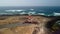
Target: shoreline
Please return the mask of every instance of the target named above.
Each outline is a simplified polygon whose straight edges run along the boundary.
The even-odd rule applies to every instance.
[[[27,19],[25,17],[29,15],[27,14],[23,14],[25,15],[0,15],[0,25],[6,24],[10,24],[15,23],[22,22]],[[46,23],[47,22],[50,20],[50,21],[55,19],[56,21],[56,19],[59,20],[60,20],[60,16],[50,16],[38,15],[32,15],[33,17],[39,19],[42,23],[42,20],[47,19]]]

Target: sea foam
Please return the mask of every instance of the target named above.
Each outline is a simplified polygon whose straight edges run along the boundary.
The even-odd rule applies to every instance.
[[[58,13],[54,12],[54,14],[53,12],[54,16],[60,16],[60,13]]]
[[[4,10],[7,12],[20,12],[25,10]]]

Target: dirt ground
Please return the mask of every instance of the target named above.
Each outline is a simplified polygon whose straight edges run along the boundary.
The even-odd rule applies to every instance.
[[[0,25],[8,24],[15,23],[21,23],[25,21],[27,16],[2,16],[4,17],[0,17]],[[41,22],[42,24],[42,22],[46,22],[50,20],[50,19],[45,17],[39,16],[33,16],[33,20],[34,19]]]
[[[28,26],[19,26],[12,28],[4,28],[0,29],[0,34],[33,34],[33,32],[36,26],[35,24],[32,24]],[[4,17],[0,17],[0,25],[8,24],[17,23],[21,23],[25,21],[27,16],[6,16]],[[39,21],[39,23],[42,23],[47,24],[45,23],[52,19],[40,16],[32,16],[34,20]]]

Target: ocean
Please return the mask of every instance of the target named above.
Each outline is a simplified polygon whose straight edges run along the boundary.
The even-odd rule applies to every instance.
[[[20,14],[30,14],[35,15],[39,15],[52,16],[60,16],[60,6],[7,6],[5,7],[0,7],[0,15],[7,15]]]

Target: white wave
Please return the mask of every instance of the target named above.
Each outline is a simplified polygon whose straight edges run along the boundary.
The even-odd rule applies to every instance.
[[[29,10],[33,10],[35,9],[31,9]]]
[[[38,13],[38,15],[46,15],[43,13]]]
[[[26,14],[26,12],[22,12],[19,14]]]
[[[35,14],[37,12],[28,12],[28,14]]]
[[[15,12],[17,10],[4,10],[7,12]]]
[[[52,15],[48,15],[46,16],[50,16]]]
[[[54,12],[54,14],[53,12],[54,16],[60,16],[60,13],[58,13]]]
[[[17,10],[15,11],[21,12],[22,11],[26,11],[24,10]]]
[[[24,11],[26,10],[4,10],[7,12],[19,12]]]

